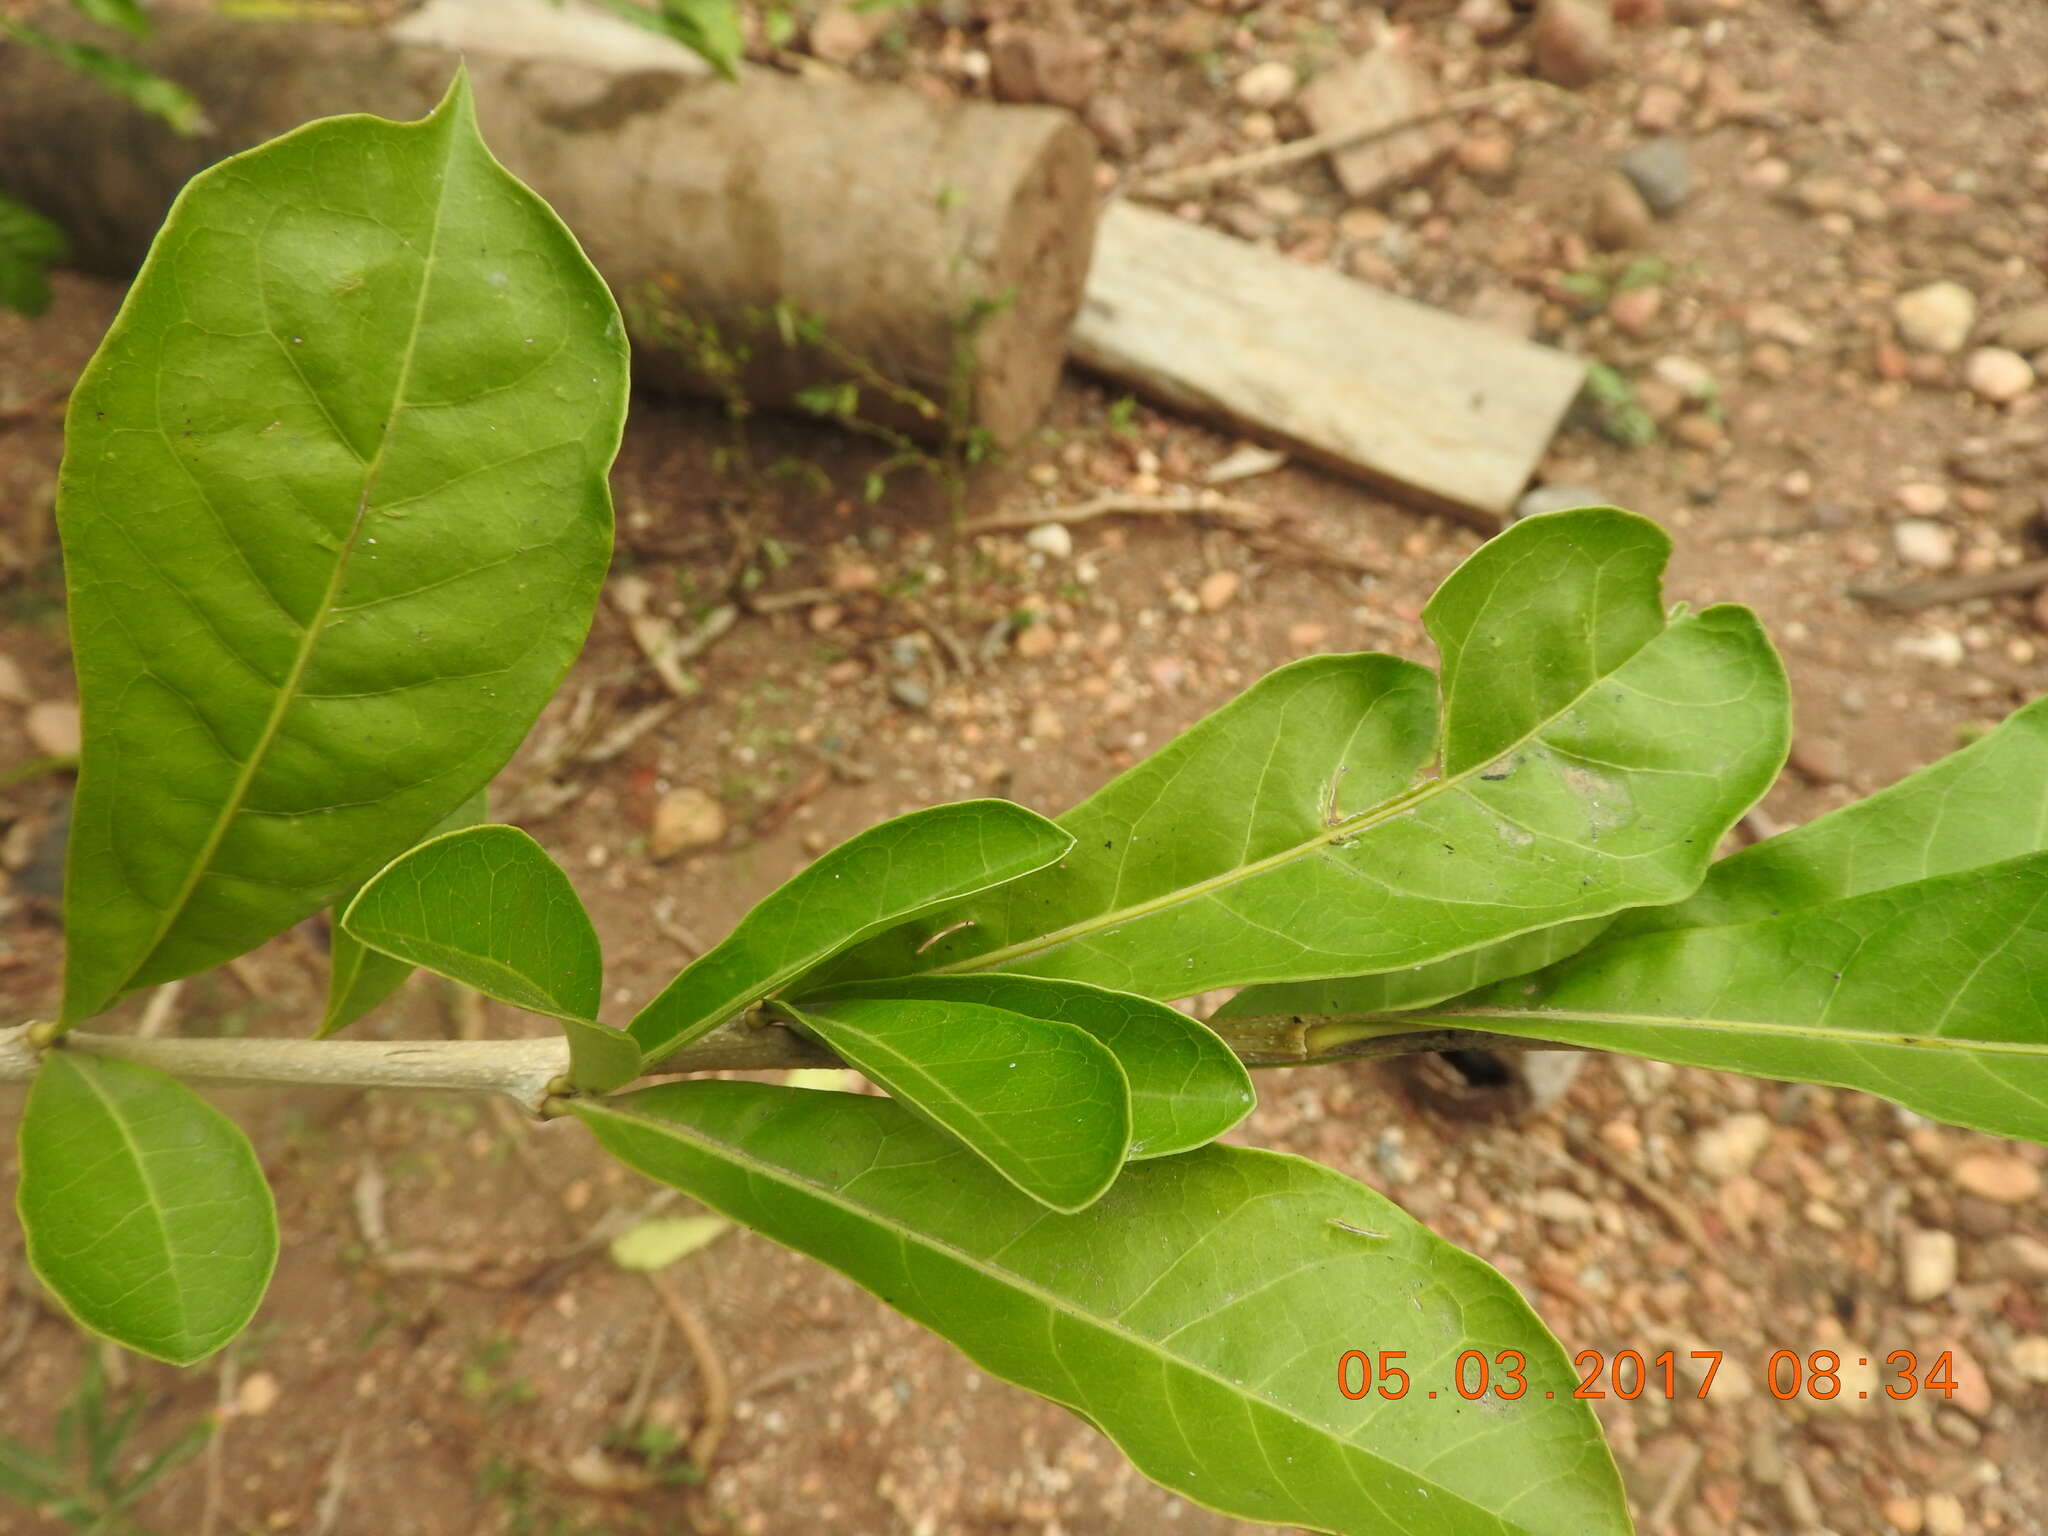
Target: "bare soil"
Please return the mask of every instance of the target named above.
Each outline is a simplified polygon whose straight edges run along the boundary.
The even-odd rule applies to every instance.
[[[1465,135],[1511,146],[1505,168],[1472,150],[1371,209],[1348,208],[1322,164],[1219,191],[1184,212],[1440,305],[1500,311],[1636,380],[1657,440],[1629,452],[1580,421],[1561,434],[1543,474],[1659,518],[1677,538],[1671,597],[1754,605],[1782,648],[1796,690],[1798,746],[1758,825],[1792,826],[1930,762],[2043,689],[2047,618],[2023,593],[1893,613],[1848,594],[2038,557],[2048,392],[1993,406],[1964,387],[1964,357],[1914,353],[1895,333],[1895,298],[1940,277],[1976,294],[1979,340],[2048,290],[2048,10],[1984,0],[1665,0],[1668,17],[1617,31],[1615,67],[1574,98],[1518,97]],[[1055,814],[1278,663],[1319,650],[1384,649],[1428,660],[1419,606],[1479,535],[1293,466],[1232,488],[1289,517],[1290,549],[1171,516],[1077,524],[1068,556],[1028,548],[1021,533],[960,535],[954,521],[1187,486],[1234,441],[1071,376],[1040,439],[971,483],[962,503],[904,480],[875,508],[858,500],[867,454],[826,429],[757,422],[755,462],[804,459],[834,482],[831,494],[715,473],[724,420],[695,405],[638,400],[614,483],[621,520],[613,589],[688,627],[729,599],[750,610],[690,668],[701,689],[612,762],[545,771],[582,699],[590,738],[668,700],[607,603],[585,655],[497,795],[573,874],[605,937],[617,1018],[808,857],[883,815],[988,792]],[[706,1485],[607,1490],[645,1463],[595,1457],[634,1412],[684,1439],[703,1422],[706,1380],[648,1285],[581,1241],[651,1194],[568,1125],[531,1126],[452,1098],[230,1095],[266,1158],[286,1230],[280,1275],[252,1333],[218,1369],[126,1365],[147,1446],[228,1403],[213,1452],[165,1480],[139,1511],[150,1530],[333,1533],[835,1532],[911,1536],[1249,1530],[1145,1484],[1095,1430],[984,1375],[844,1281],[745,1232],[731,1232],[667,1273],[705,1319],[737,1398]],[[2048,1154],[1926,1124],[1878,1100],[1611,1058],[1590,1064],[1560,1104],[1520,1122],[1450,1112],[1425,1075],[1364,1065],[1268,1073],[1242,1139],[1313,1156],[1384,1191],[1520,1284],[1569,1351],[1723,1351],[1709,1398],[1600,1403],[1647,1531],[2048,1532],[2048,1388],[2016,1365],[2018,1342],[2048,1332],[2048,1206],[1982,1199],[1952,1177],[1969,1153]],[[931,6],[855,59],[854,70],[974,90],[982,22],[1011,18],[1101,38],[1118,173],[1161,170],[1300,130],[1292,106],[1247,110],[1232,83],[1262,59],[1321,68],[1369,38],[1363,6],[1149,7],[1085,0],[1076,13],[997,3]],[[50,317],[0,323],[0,621],[26,697],[0,701],[0,762],[33,756],[24,702],[71,698],[51,509],[63,394],[118,302],[111,288],[67,278]],[[69,786],[51,775],[0,789],[0,1018],[48,1009],[59,972],[53,825]],[[36,1442],[78,1377],[84,1344],[37,1300],[11,1230],[0,1241],[0,1433]],[[324,984],[315,940],[299,933],[183,990],[174,1026],[194,1033],[302,1032]],[[1955,1399],[1776,1401],[1762,1373],[1774,1350],[1955,1352]],[[1591,248],[1589,188],[1670,113],[1696,183],[1689,203],[1616,257]],[[1396,7],[1426,65],[1453,89],[1527,71],[1526,34],[1483,45],[1448,2]],[[679,786],[715,796],[729,825],[717,844],[657,863],[649,846],[656,802]],[[421,980],[361,1030],[427,1036],[464,1027],[453,1000]],[[1901,1250],[1922,1229],[1954,1234],[1960,1262],[1937,1295],[1908,1300]],[[1907,566],[1897,525],[1914,509],[1952,542],[1950,570]],[[361,1225],[374,1205],[409,1264],[379,1260]],[[1587,297],[1628,267],[1656,301]],[[60,1529],[0,1505],[0,1533]],[[1754,1163],[1722,1152],[1760,1114]],[[1692,369],[1712,388],[1690,405],[1669,382]],[[538,1027],[496,1010],[489,1032]]]

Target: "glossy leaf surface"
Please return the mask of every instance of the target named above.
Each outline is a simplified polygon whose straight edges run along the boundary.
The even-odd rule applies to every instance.
[[[85,736],[67,879],[66,1023],[96,1014],[125,990],[203,969],[255,946],[369,876],[481,788],[509,756],[581,644],[609,554],[610,510],[605,474],[619,437],[627,383],[623,334],[610,295],[552,212],[489,158],[460,85],[430,118],[408,125],[355,116],[316,123],[202,173],[181,194],[108,335],[72,397],[58,501]]]
[[[1207,1144],[1242,1120],[1256,1102],[1250,1077],[1244,1065],[1209,1027],[1161,1003],[1077,983],[1003,974],[907,977],[876,985],[856,985],[830,993],[826,997],[901,997],[970,1003],[1079,1026],[1113,1051],[1128,1081],[1131,1106],[1130,1158],[1164,1156]]]
[[[1110,1049],[1078,1027],[964,1000],[845,997],[789,1009],[806,1028],[909,1109],[962,1143],[1017,1188],[1054,1210],[1073,1211],[1089,1205],[1107,1189],[1125,1161],[1131,1138],[1131,1099],[1124,1073]]]
[[[863,938],[960,897],[1041,869],[1066,853],[1073,839],[1048,820],[1008,801],[976,800],[932,807],[879,824],[825,853],[753,908],[722,941],[687,967],[634,1020],[630,1028],[650,1063],[707,1031]]]
[[[274,1204],[253,1148],[235,1124],[175,1079],[136,1063],[57,1050],[47,1053],[31,1088],[19,1132],[21,1171],[18,1208],[33,1269],[82,1324],[144,1354],[182,1366],[204,1359],[245,1327],[262,1299],[276,1260],[278,1240]]]
[[[1787,708],[1783,671],[1751,614],[1727,606],[1663,623],[1657,578],[1669,541],[1643,518],[1604,509],[1553,513],[1517,524],[1480,549],[1446,583],[1425,614],[1447,661],[1439,737],[1435,681],[1425,669],[1384,655],[1320,656],[1280,669],[1060,819],[1076,846],[1058,865],[893,932],[831,969],[839,979],[994,969],[1074,979],[1163,999],[1233,984],[1303,980],[1418,966],[1557,924],[1686,896],[1701,880],[1717,839],[1770,783],[1786,752]],[[1439,753],[1450,772],[1422,777]]]
[[[579,1088],[603,1091],[629,1080],[639,1072],[639,1052],[629,1035],[594,1022],[602,1000],[602,955],[595,928],[567,876],[527,833],[509,826],[485,825],[442,835],[404,854],[366,883],[343,917],[344,929],[368,948],[438,973],[502,1002],[562,1020],[572,1053],[571,1080]]]
[[[1051,1214],[898,1106],[882,1100],[732,1082],[690,1082],[573,1107],[613,1155],[773,1238],[823,1260],[954,1343],[985,1370],[1066,1405],[1105,1431],[1145,1474],[1191,1499],[1243,1519],[1358,1535],[1521,1533],[1530,1536],[1618,1536],[1630,1528],[1616,1472],[1562,1350],[1502,1276],[1431,1234],[1385,1198],[1323,1167],[1288,1156],[1219,1146],[1129,1166],[1103,1200],[1079,1215]],[[1521,1352],[1530,1389],[1517,1400],[1464,1401],[1451,1386],[1461,1351]],[[1337,1389],[1337,1359],[1349,1349],[1403,1349],[1412,1388],[1398,1399],[1344,1397]]]
[[[388,999],[415,970],[411,963],[366,947],[342,926],[341,917],[358,892],[351,890],[333,904],[330,928],[329,987],[318,1038],[325,1038],[342,1030]],[[480,790],[435,828],[429,837],[483,823],[487,818],[487,791]]]
[[[1604,942],[1555,968],[1495,986],[1409,1018],[1493,1030],[1783,1079],[1857,1088],[1891,1098],[1927,1116],[1997,1134],[2048,1142],[2048,853],[1895,886],[1746,923],[1656,931]]]

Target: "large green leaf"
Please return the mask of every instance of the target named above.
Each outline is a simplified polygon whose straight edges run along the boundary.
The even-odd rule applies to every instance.
[[[624,336],[611,297],[560,221],[488,156],[460,82],[433,116],[409,125],[356,116],[319,122],[202,173],[181,195],[71,404],[59,501],[85,735],[67,886],[66,1023],[94,1014],[122,992],[230,959],[321,907],[425,835],[506,761],[582,642],[607,560],[611,517],[605,475],[621,429],[627,382]]]
[[[204,1358],[236,1335],[257,1309],[276,1261],[277,1233],[274,1205],[252,1146],[232,1122],[175,1079],[136,1063],[57,1050],[48,1051],[32,1085],[19,1131],[21,1177],[17,1203],[30,1261],[37,1274],[82,1324],[142,1353],[183,1366]]]
[[[596,930],[567,876],[527,833],[511,826],[485,825],[443,834],[402,855],[366,883],[343,915],[343,930],[371,949],[444,975],[489,997],[564,1021],[572,1051],[571,1079],[577,1087],[604,1090],[637,1076],[640,1054],[630,1036],[594,1023],[602,1000],[602,953]]]
[[[1996,865],[1895,885],[1753,921],[1649,932],[1602,942],[1560,965],[1402,1018],[1400,1024],[1449,1024],[1618,1051],[1762,1076],[1850,1087],[1884,1095],[1930,1117],[1997,1134],[2048,1141],[2048,854],[2037,853]]]
[[[34,317],[46,312],[52,297],[47,268],[64,259],[68,246],[61,230],[52,221],[4,195],[0,195],[0,307]]]
[[[1683,903],[1629,913],[1615,923],[1611,938],[1655,930],[1741,922],[1817,905],[1903,883],[1989,864],[2048,849],[2048,697],[2017,711],[1984,738],[1883,790],[1715,863],[1697,893]]]
[[[649,1062],[655,1061],[865,937],[975,891],[1042,869],[1068,851],[1073,839],[1051,822],[1007,800],[975,800],[932,807],[879,824],[827,852],[759,903],[724,940],[693,962],[641,1011],[629,1027]]]
[[[836,979],[995,969],[1069,978],[1165,999],[1226,985],[1352,975],[1421,965],[1535,930],[1688,895],[1703,875],[1717,839],[1772,781],[1787,748],[1786,688],[1776,656],[1748,611],[1724,606],[1662,622],[1656,575],[1669,543],[1652,523],[1599,508],[1527,519],[1483,547],[1444,585],[1425,615],[1447,662],[1441,744],[1435,726],[1435,682],[1425,669],[1384,655],[1314,657],[1279,670],[1060,819],[1077,844],[1058,865],[886,935],[831,969]],[[1451,771],[1420,776],[1437,755]]]
[[[389,998],[415,969],[411,963],[366,947],[342,926],[341,917],[358,892],[352,890],[336,900],[331,911],[329,989],[317,1038],[326,1038],[342,1030]],[[434,828],[432,836],[480,824],[487,819],[488,790],[479,790]]]
[[[1241,1518],[1344,1533],[1596,1536],[1630,1529],[1615,1469],[1560,1346],[1499,1274],[1431,1234],[1391,1202],[1321,1166],[1284,1155],[1217,1146],[1129,1166],[1104,1199],[1080,1215],[1053,1215],[889,1101],[745,1083],[696,1081],[573,1106],[613,1155],[779,1241],[821,1259],[952,1341],[987,1371],[1067,1405],[1108,1433],[1143,1472],[1192,1499]],[[1522,1353],[1529,1390],[1517,1400],[1463,1401],[1452,1382],[1465,1350]],[[1336,1387],[1340,1354],[1400,1350],[1412,1384],[1405,1397],[1348,1399]]]
[[[1126,1076],[1112,1052],[1084,1029],[966,1000],[846,997],[804,1006],[784,1005],[802,1025],[909,1109],[955,1138],[1026,1194],[1054,1210],[1078,1211],[1102,1196],[1125,1161],[1131,1138],[1131,1100]]]
[[[853,984],[826,994],[827,999],[870,997],[918,998],[969,1003],[1078,1026],[1111,1049],[1128,1078],[1131,1107],[1129,1158],[1161,1157],[1207,1144],[1242,1120],[1256,1102],[1246,1067],[1211,1029],[1179,1011],[1148,999],[1071,982],[1005,974],[905,977],[878,984]],[[799,999],[800,1007],[819,1006],[811,1000]]]

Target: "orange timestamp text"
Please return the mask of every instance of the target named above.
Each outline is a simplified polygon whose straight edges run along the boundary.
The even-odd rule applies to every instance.
[[[1572,1360],[1579,1377],[1573,1387],[1532,1385],[1523,1351],[1466,1349],[1455,1358],[1450,1380],[1437,1388],[1417,1387],[1405,1365],[1406,1350],[1352,1350],[1337,1357],[1337,1388],[1344,1397],[1355,1400],[1373,1396],[1396,1401],[1416,1393],[1429,1399],[1454,1396],[1471,1402],[1487,1396],[1510,1401],[1525,1397],[1635,1400],[1642,1397],[1706,1399],[1724,1362],[1723,1350],[1691,1350],[1682,1357],[1670,1348],[1650,1355],[1636,1349],[1579,1351]],[[1814,1350],[1803,1356],[1790,1349],[1772,1352],[1760,1370],[1764,1387],[1780,1402],[1803,1397],[1828,1401],[1849,1393],[1866,1400],[1874,1391],[1900,1402],[1925,1391],[1951,1398],[1957,1390],[1952,1352],[1942,1351],[1923,1372],[1917,1352],[1899,1349],[1883,1356],[1881,1381],[1870,1386],[1844,1387],[1844,1357],[1832,1350]],[[1855,1357],[1855,1366],[1867,1369],[1873,1360],[1868,1355]]]

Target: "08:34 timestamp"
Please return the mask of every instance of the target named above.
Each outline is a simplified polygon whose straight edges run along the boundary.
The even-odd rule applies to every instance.
[[[1450,1381],[1440,1390],[1416,1387],[1402,1361],[1408,1352],[1387,1349],[1374,1355],[1353,1349],[1338,1356],[1337,1390],[1352,1401],[1376,1395],[1394,1401],[1416,1392],[1430,1400],[1452,1395],[1471,1402],[1487,1396],[1512,1401],[1531,1394],[1526,1358],[1520,1350],[1504,1349],[1490,1356],[1477,1349],[1458,1354]],[[1633,1400],[1646,1396],[1707,1398],[1724,1361],[1722,1350],[1688,1350],[1682,1385],[1679,1353],[1668,1349],[1650,1356],[1631,1348],[1609,1354],[1588,1348],[1572,1357],[1579,1377],[1576,1387],[1540,1390],[1540,1397]],[[1861,1400],[1873,1396],[1871,1387],[1847,1388],[1842,1379],[1843,1357],[1833,1350],[1815,1350],[1803,1357],[1788,1348],[1772,1352],[1762,1370],[1764,1386],[1781,1402],[1803,1396],[1826,1401],[1850,1393]],[[1942,1351],[1924,1372],[1914,1350],[1892,1350],[1882,1361],[1890,1377],[1882,1382],[1882,1395],[1900,1402],[1928,1390],[1949,1399],[1957,1390],[1952,1352]],[[1854,1365],[1868,1368],[1871,1357],[1857,1356]]]

